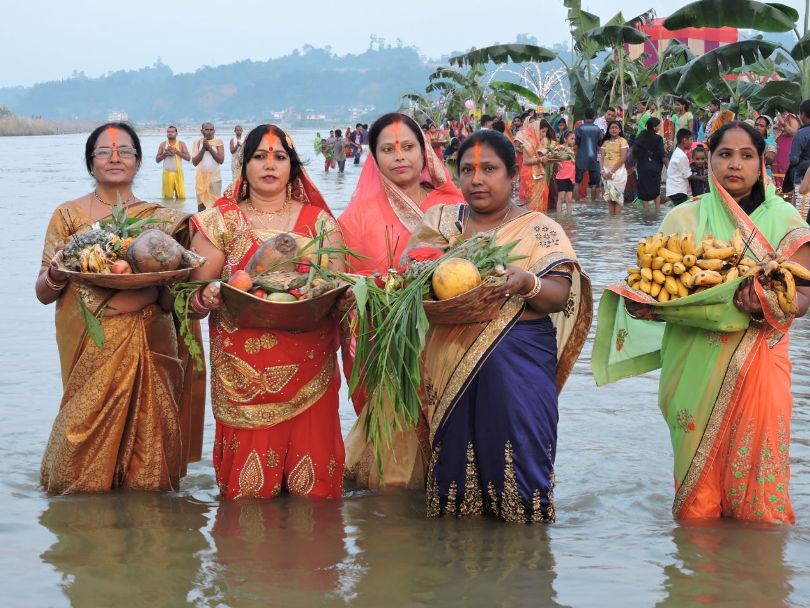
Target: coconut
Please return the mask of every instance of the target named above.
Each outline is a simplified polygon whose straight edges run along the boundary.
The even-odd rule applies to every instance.
[[[244,269],[253,277],[266,271],[281,272],[294,272],[297,262],[295,258],[299,255],[298,243],[294,236],[287,233],[281,233],[264,242],[253,255]]]
[[[165,232],[155,229],[149,229],[143,231],[130,245],[126,254],[126,258],[135,273],[170,271],[178,269],[183,261],[185,250],[175,239]]]
[[[482,281],[480,273],[474,264],[468,260],[460,258],[449,258],[439,264],[434,272],[432,280],[433,290],[438,300],[445,300],[460,295],[477,287]]]

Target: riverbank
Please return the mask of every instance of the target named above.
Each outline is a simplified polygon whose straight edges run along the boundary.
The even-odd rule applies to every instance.
[[[96,121],[51,120],[27,118],[11,115],[0,117],[0,136],[26,136],[68,134],[88,132],[100,123]]]

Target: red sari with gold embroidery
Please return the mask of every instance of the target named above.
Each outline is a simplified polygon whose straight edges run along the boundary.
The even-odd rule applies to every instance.
[[[216,421],[216,435],[213,458],[217,481],[223,498],[230,500],[249,497],[266,498],[277,495],[285,488],[290,494],[339,499],[342,492],[344,449],[338,414],[338,392],[340,381],[336,355],[339,344],[337,318],[329,316],[313,331],[295,332],[237,327],[225,308],[210,315],[212,405]],[[233,199],[223,198],[212,208],[194,216],[192,224],[226,255],[221,279],[226,280],[237,270],[243,269],[260,244],[278,232],[254,229]],[[326,209],[313,204],[305,204],[292,231],[306,243],[316,231],[316,223],[324,223],[327,229],[337,229],[337,224]]]

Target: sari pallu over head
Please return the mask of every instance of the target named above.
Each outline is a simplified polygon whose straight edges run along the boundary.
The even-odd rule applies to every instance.
[[[775,346],[789,329],[792,319],[780,310],[774,294],[755,281],[756,291],[764,310],[764,322],[754,322],[733,304],[736,285],[719,286],[690,298],[697,300],[694,304],[678,305],[677,301],[658,308],[667,324],[641,320],[628,316],[623,298],[646,301],[622,282],[608,287],[600,301],[597,330],[592,359],[592,370],[598,386],[662,367],[659,395],[659,406],[669,426],[675,459],[674,475],[677,490],[673,508],[674,517],[681,516],[695,499],[695,490],[718,455],[746,381],[755,374],[762,374],[762,354]],[[774,186],[766,180],[763,166],[762,177],[765,187],[765,199],[749,217],[710,173],[710,192],[697,199],[680,205],[668,214],[659,230],[666,234],[692,231],[696,242],[711,234],[722,241],[730,239],[735,229],[740,229],[745,242],[751,241],[748,256],[763,260],[769,255],[789,257],[810,240],[810,230],[794,207],[776,195]],[[791,403],[789,385],[773,389],[781,392],[780,405]]]
[[[592,318],[592,297],[590,280],[580,267],[568,238],[560,226],[544,214],[529,212],[501,226],[496,232],[496,242],[501,245],[517,241],[513,254],[527,256],[514,264],[541,277],[551,273],[564,273],[570,276],[572,283],[569,299],[563,311],[549,315],[557,331],[557,357],[556,390],[561,391],[580,353],[588,333]],[[428,334],[424,353],[422,382],[423,400],[422,407],[430,427],[430,442],[484,362],[500,341],[520,318],[525,308],[524,300],[514,296],[506,300],[498,316],[490,322],[464,325],[432,325]],[[426,243],[444,249],[459,238],[462,232],[464,207],[459,205],[436,207],[427,213],[423,224],[412,236],[411,243]]]
[[[367,274],[376,270],[383,272],[388,268],[388,254],[386,242],[386,230],[391,231],[396,248],[393,252],[393,262],[398,262],[412,232],[420,225],[425,212],[435,205],[463,203],[463,196],[460,190],[454,185],[446,168],[430,146],[425,144],[423,133],[418,129],[416,135],[424,146],[425,163],[421,176],[421,183],[430,185],[433,191],[418,205],[398,187],[381,173],[372,152],[366,158],[356,189],[348,206],[338,219],[346,246],[366,257],[359,259],[350,259],[349,264],[352,272]]]

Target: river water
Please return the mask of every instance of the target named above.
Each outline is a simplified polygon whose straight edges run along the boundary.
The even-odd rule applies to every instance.
[[[178,494],[123,493],[48,498],[37,485],[40,460],[61,395],[52,308],[38,304],[33,291],[46,226],[54,205],[88,192],[93,186],[83,167],[84,135],[0,139],[0,259],[6,259],[0,332],[0,576],[4,606],[156,607],[363,606],[579,606],[810,606],[810,321],[799,320],[792,331],[794,398],[791,493],[799,524],[779,530],[725,521],[687,526],[672,521],[671,449],[666,427],[657,408],[657,373],[596,389],[589,367],[590,339],[561,397],[556,490],[557,523],[547,526],[516,526],[487,521],[426,520],[423,495],[406,491],[348,492],[342,501],[322,503],[290,498],[261,502],[219,503],[212,468],[213,419],[208,409],[204,460],[191,466]],[[637,238],[655,231],[663,212],[626,209],[621,217],[610,217],[602,205],[581,204],[572,218],[560,220],[593,282],[596,301],[607,283],[621,275]],[[348,161],[346,175],[323,174],[321,163],[313,157],[308,169],[336,213],[348,203],[360,171]],[[160,199],[160,166],[151,161],[162,136],[143,136],[146,158],[136,184],[136,194],[148,200]],[[303,158],[311,157],[313,131],[292,132]],[[344,392],[340,412],[345,433],[355,418]],[[186,189],[193,196],[193,170],[186,168]],[[184,206],[193,212],[196,204],[192,197]],[[228,153],[223,178],[230,173]]]

